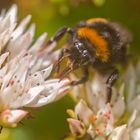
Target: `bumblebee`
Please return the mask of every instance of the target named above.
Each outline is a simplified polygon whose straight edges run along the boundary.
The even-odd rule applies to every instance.
[[[82,21],[73,28],[64,27],[62,28],[57,32],[56,32],[55,36],[48,41],[46,46],[47,46],[55,42],[58,42],[66,33],[68,34],[67,41],[68,47],[61,48],[61,52],[57,63],[55,67],[56,71],[59,71],[60,64],[62,60],[66,57],[68,58],[69,62],[65,69],[64,69],[60,75],[60,78],[62,78],[69,74],[71,72],[79,68],[83,69],[83,75],[81,79],[77,81],[72,81],[72,85],[77,85],[86,82],[88,79],[89,71],[88,73],[89,66],[91,66],[100,73],[104,75],[106,73],[110,73],[110,75],[106,81],[108,92],[107,90],[108,96],[107,102],[109,102],[111,98],[112,87],[117,79],[118,79],[119,73],[115,65],[117,64],[121,64],[126,60],[127,56],[127,47],[131,41],[131,35],[122,27],[119,24],[111,22],[103,18],[94,18],[86,21]]]

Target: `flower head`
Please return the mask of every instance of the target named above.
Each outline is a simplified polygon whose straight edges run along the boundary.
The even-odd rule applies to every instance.
[[[60,81],[60,79],[48,79],[52,71],[53,66],[53,62],[55,61],[58,56],[58,51],[51,52],[55,48],[54,44],[50,46],[41,53],[38,51],[41,46],[42,48],[45,42],[46,33],[40,36],[34,44],[32,44],[34,36],[35,29],[35,25],[33,23],[27,30],[27,26],[31,18],[30,15],[23,19],[19,25],[17,25],[17,6],[13,5],[8,12],[2,12],[0,16],[0,48],[1,52],[0,59],[0,125],[6,127],[16,127],[17,123],[21,121],[28,113],[23,107],[40,107],[47,104],[55,101],[59,99],[65,95],[70,86],[69,85],[70,83],[68,79],[64,79]]]
[[[84,138],[87,134],[91,139],[100,140],[127,140],[131,139],[134,140],[139,139],[140,124],[139,122],[140,118],[139,99],[140,99],[139,95],[140,91],[139,84],[139,80],[140,62],[139,62],[134,67],[131,63],[127,69],[123,78],[123,82],[119,87],[121,88],[113,87],[113,91],[111,101],[110,103],[106,104],[106,86],[104,82],[103,77],[97,73],[96,73],[92,82],[89,81],[84,87],[84,85],[80,86],[74,87],[73,92],[74,92],[73,96],[75,100],[77,103],[74,110],[68,110],[68,112],[71,118],[68,119],[72,121],[68,121],[71,133],[70,134],[70,138],[78,139],[76,138],[81,137],[83,137]],[[78,122],[73,125],[74,123],[72,122]],[[73,75],[72,78],[76,78]],[[80,133],[75,133],[78,132]]]

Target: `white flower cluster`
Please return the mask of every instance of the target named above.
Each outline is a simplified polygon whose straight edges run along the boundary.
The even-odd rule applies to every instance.
[[[67,79],[62,80],[58,79],[48,79],[51,73],[53,67],[53,63],[56,59],[58,55],[58,51],[51,52],[55,46],[54,44],[50,46],[41,53],[39,50],[44,45],[46,37],[46,33],[40,36],[35,43],[33,43],[35,28],[34,24],[30,25],[27,29],[27,25],[29,24],[31,18],[30,14],[17,25],[17,6],[13,5],[8,12],[2,11],[0,15],[0,54],[1,52],[0,59],[0,125],[4,127],[16,127],[17,123],[21,121],[28,113],[28,111],[23,109],[23,107],[39,107],[55,101],[59,99],[64,96],[69,88],[69,80]]]
[[[76,105],[74,110],[67,110],[67,111],[70,116],[67,121],[68,121],[70,130],[71,131],[70,136],[65,140],[74,139],[72,140],[79,138],[87,139],[100,140],[139,140],[140,138],[140,82],[140,62],[138,62],[136,66],[131,65],[127,68],[124,78],[123,76],[123,81],[125,81],[121,85],[119,90],[116,89],[118,88],[113,88],[113,92],[111,102],[107,104],[106,103],[105,83],[103,83],[103,80],[101,76],[96,73],[93,82],[88,82],[85,87],[83,86],[79,86],[75,87],[73,92],[76,93],[74,98],[76,99],[78,103]]]

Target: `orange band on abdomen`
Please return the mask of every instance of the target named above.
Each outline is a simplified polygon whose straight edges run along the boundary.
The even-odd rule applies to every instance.
[[[100,35],[96,32],[96,30],[90,28],[84,27],[82,29],[81,27],[78,31],[78,36],[82,37],[83,38],[88,39],[93,45],[96,49],[96,56],[100,58],[102,62],[107,62],[109,58],[110,52],[108,48],[108,44],[106,40]]]

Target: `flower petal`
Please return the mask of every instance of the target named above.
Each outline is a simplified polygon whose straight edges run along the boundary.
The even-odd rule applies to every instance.
[[[14,3],[8,11],[7,10],[6,16],[9,17],[10,17],[10,19],[11,25],[16,23],[17,19],[16,20],[17,16],[17,5],[15,4]]]
[[[121,125],[123,126],[120,126],[113,130],[115,131],[112,133],[112,138],[111,136],[112,140],[130,140],[128,130],[127,132],[127,128],[126,125]]]
[[[38,49],[43,46],[44,42],[45,44],[45,38],[46,40],[47,33],[43,33],[37,40],[34,44],[29,50],[31,52],[32,52]]]
[[[131,113],[133,110],[137,110],[140,111],[140,107],[139,109],[140,103],[140,95],[139,95],[133,99],[128,105],[128,109]]]
[[[54,102],[61,98],[65,95],[66,95],[67,92],[70,87],[70,85],[69,87],[70,81],[67,79],[65,79],[61,81],[57,80],[59,79],[55,79],[53,80],[48,80],[46,86],[45,84],[45,89],[40,95],[38,98],[38,101],[34,102],[31,103],[26,106],[31,107],[38,107],[48,104],[52,102]]]
[[[8,57],[9,53],[10,52],[7,52],[3,54],[0,56],[0,69],[2,65],[6,58]]]
[[[134,110],[128,121],[128,127],[130,128],[134,122],[137,116],[137,112],[138,111]]]
[[[13,40],[14,40],[20,36],[22,35],[26,28],[26,27],[30,21],[31,19],[31,15],[29,15],[25,18],[24,18],[16,29],[12,34],[12,36]]]
[[[28,85],[33,86],[31,87],[38,85],[43,84],[43,83],[45,80],[50,74],[52,70],[53,66],[54,65],[51,65],[45,69],[42,70],[34,73],[30,75],[30,77],[28,79]]]
[[[88,108],[88,107],[85,102],[81,99],[79,103],[77,104],[75,108],[75,112],[79,119],[83,121],[84,124],[89,125],[89,122],[90,118],[93,114],[92,110]]]
[[[0,34],[0,43],[1,49],[0,52],[8,42],[11,36],[12,31],[15,26],[15,25],[11,27],[9,27],[4,31]]]
[[[32,41],[31,34],[28,32],[25,33],[19,37],[14,40],[11,40],[8,45],[7,49],[11,52],[11,56],[10,54],[11,58],[12,58],[16,56],[18,54],[23,50],[26,50],[29,46]]]
[[[112,93],[112,98],[111,102],[112,110],[113,113],[115,118],[118,119],[122,116],[125,111],[126,107],[123,94],[124,94],[124,85],[123,83],[118,93],[115,89],[112,90],[113,94]]]
[[[128,96],[127,101],[129,105],[129,102],[133,101],[131,100],[134,99],[135,93],[134,95],[135,91],[135,86],[137,81],[136,80],[136,72],[134,67],[132,66],[134,65],[130,65],[127,70],[125,76],[125,87],[127,87]]]
[[[133,140],[140,140],[140,128],[135,129],[132,133],[131,136]]]
[[[37,86],[35,87],[34,87],[30,89],[29,90],[26,94],[23,94],[23,98],[22,96],[21,97],[23,100],[20,99],[20,96],[19,99],[21,100],[17,101],[19,100],[15,101],[20,104],[18,105],[21,105],[20,102],[22,102],[22,107],[23,106],[28,106],[30,104],[34,103],[40,94],[44,89],[46,87],[42,86]]]

